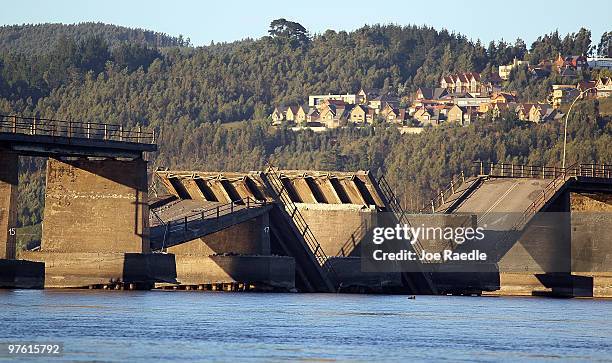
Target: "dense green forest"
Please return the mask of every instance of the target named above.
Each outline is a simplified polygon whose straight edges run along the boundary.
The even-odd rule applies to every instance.
[[[442,74],[455,71],[496,72],[497,65],[510,63],[514,57],[535,61],[557,57],[557,53],[578,54],[599,51],[601,46],[592,44],[586,28],[562,37],[556,32],[540,37],[529,48],[520,38],[511,43],[500,41],[484,45],[462,35],[420,26],[373,25],[350,32],[329,30],[312,36],[299,24],[280,19],[271,25],[269,37],[192,48],[187,40],[152,32],[91,23],[72,25],[49,24],[0,27],[0,113],[18,113],[50,118],[119,123],[129,127],[140,125],[155,130],[160,137],[160,151],[150,156],[152,168],[161,166],[213,170],[258,170],[270,161],[284,168],[304,168],[384,171],[407,205],[428,197],[461,170],[468,170],[475,159],[540,164],[560,164],[560,123],[537,125],[516,122],[510,114],[495,121],[487,119],[465,128],[444,127],[427,130],[419,135],[400,135],[396,129],[383,126],[332,130],[323,133],[303,132],[270,128],[267,119],[275,104],[304,103],[308,94],[357,91],[361,87],[386,88],[407,98],[418,86],[435,86]],[[612,127],[608,118],[598,116],[599,103],[590,101],[580,104],[570,118],[569,161],[594,161],[612,163],[611,142]],[[20,224],[34,224],[41,220],[44,161],[23,158],[20,179]],[[514,72],[508,87],[525,89],[529,97],[539,97],[547,92],[553,79],[535,83]],[[227,124],[238,120],[251,120],[247,122]]]
[[[14,52],[39,55],[47,53],[53,50],[60,39],[67,38],[80,42],[88,38],[102,37],[112,46],[119,45],[125,43],[158,47],[188,46],[190,42],[181,36],[175,37],[163,33],[140,29],[136,29],[98,23],[86,22],[78,24],[67,25],[61,24],[38,24],[8,25],[0,26],[0,52]]]

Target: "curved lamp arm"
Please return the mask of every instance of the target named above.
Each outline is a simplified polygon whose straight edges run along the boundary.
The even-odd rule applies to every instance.
[[[562,164],[562,168],[565,169],[566,161],[566,153],[567,135],[567,131],[568,119],[572,109],[577,100],[581,98],[584,94],[591,90],[598,88],[596,87],[590,87],[580,92],[580,94],[574,99],[569,108],[566,115],[565,114],[564,132],[563,151]]]

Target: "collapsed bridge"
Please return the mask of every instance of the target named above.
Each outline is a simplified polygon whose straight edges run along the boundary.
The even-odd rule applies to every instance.
[[[422,212],[453,215],[467,214],[476,216],[479,226],[486,226],[487,239],[476,247],[494,257],[500,272],[500,288],[495,294],[516,295],[594,296],[612,296],[612,235],[608,232],[612,225],[612,165],[578,163],[565,168],[542,166],[474,162],[474,175],[469,177],[462,175],[452,181],[448,188],[440,192]]]
[[[399,204],[383,178],[376,179],[368,171],[347,172],[290,171],[268,168],[264,171],[244,173],[157,171],[156,175],[170,194],[151,205],[151,245],[176,255],[177,261],[177,279],[184,282],[190,280],[182,277],[181,260],[199,258],[203,261],[223,257],[239,261],[247,255],[287,256],[293,259],[295,266],[295,284],[301,291],[336,291],[340,288],[357,287],[362,290],[385,291],[405,291],[433,293],[431,282],[427,274],[361,274],[358,246],[369,226],[376,225],[380,213],[398,211]],[[203,271],[190,276],[192,286],[210,281],[206,276],[211,272]],[[216,241],[241,229],[243,233],[233,236],[232,243],[223,245]],[[250,224],[263,231],[263,235],[244,232],[244,226]],[[203,244],[210,248],[208,257],[202,250]],[[252,280],[251,276],[242,276],[240,280]],[[203,266],[204,263],[189,264]],[[290,284],[291,277],[285,279]]]

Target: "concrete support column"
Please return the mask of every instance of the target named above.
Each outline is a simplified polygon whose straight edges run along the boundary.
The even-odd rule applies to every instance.
[[[84,159],[65,161],[49,158],[47,166],[47,180],[41,250],[45,252],[128,253],[150,253],[148,219],[146,162],[141,159],[130,161],[106,160],[92,160]]]
[[[0,153],[0,259],[15,259],[16,255],[16,237],[14,228],[17,226],[17,197],[18,193],[17,189],[18,181],[18,155],[2,151]]]

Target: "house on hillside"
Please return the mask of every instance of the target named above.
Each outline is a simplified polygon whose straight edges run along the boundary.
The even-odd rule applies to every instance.
[[[528,120],[535,123],[542,123],[554,120],[557,116],[562,115],[558,111],[551,106],[547,104],[535,104],[530,108]]]
[[[399,100],[397,97],[389,95],[381,95],[369,101],[368,104],[369,107],[375,110],[376,114],[380,113],[385,106],[389,105],[393,108],[397,108],[399,105]]]
[[[431,118],[433,114],[430,108],[423,107],[418,109],[417,109],[413,115],[413,118],[420,122],[422,124],[429,123]]]
[[[596,98],[597,96],[597,88],[596,90],[597,81],[580,81],[577,85],[576,87],[580,93],[585,92],[584,95],[585,98]]]
[[[277,106],[273,111],[271,115],[272,121],[273,121],[273,125],[278,125],[282,123],[282,121],[286,121],[286,117],[287,107],[283,106]]]
[[[391,123],[403,124],[406,118],[407,113],[405,109],[401,108],[395,108],[390,105],[391,104],[387,104],[379,114],[384,118],[386,122]]]
[[[428,108],[419,108],[412,117],[419,122],[421,126],[437,126],[441,124],[445,119],[444,115],[440,109]]]
[[[423,87],[419,87],[415,93],[415,100],[439,100],[448,94],[447,88],[440,87],[432,88]]]
[[[382,89],[374,88],[361,88],[359,92],[357,94],[358,103],[367,105],[370,101],[384,94],[387,94]]]
[[[530,68],[530,75],[535,78],[544,78],[548,77],[551,73],[551,69],[549,67],[541,66],[535,66],[537,67]]]
[[[500,90],[501,78],[496,74],[491,74],[484,77],[475,72],[452,74],[447,76],[443,76],[440,81],[440,87],[445,89],[450,93],[462,93],[479,94],[488,94]]]
[[[354,105],[336,103],[330,102],[331,103],[326,103],[321,107],[320,114],[320,120],[326,127],[331,128],[335,128],[346,125],[349,118],[350,112],[354,106]]]
[[[347,104],[356,104],[358,99],[358,94],[352,94],[346,93],[348,94],[338,94],[316,95],[310,95],[308,105],[310,107],[317,107],[327,101],[341,101]]]
[[[569,66],[565,66],[564,68],[559,69],[559,74],[561,77],[568,78],[573,78],[577,77],[577,73],[575,69]]]
[[[454,98],[454,103],[461,107],[478,107],[482,104],[485,104],[490,103],[490,99],[487,97],[474,97],[469,94],[465,94],[467,95],[461,95],[461,97],[458,97]]]
[[[571,68],[574,70],[580,71],[588,69],[588,62],[587,58],[584,54],[579,56],[563,56],[559,52],[557,59],[553,62],[557,69],[560,74],[563,68]]]
[[[315,107],[311,108],[310,107],[307,117],[307,122],[308,124],[319,123],[320,121],[320,115],[319,110]]]
[[[528,121],[530,112],[534,104],[530,103],[521,103],[516,107],[515,111],[519,120]]]
[[[285,116],[285,120],[295,122],[299,106],[295,105],[291,106],[288,106],[286,110]]]
[[[471,124],[476,117],[477,113],[475,107],[470,107],[468,106],[462,107],[455,105],[448,109],[446,117],[447,122],[452,123],[456,123],[460,125],[465,126]]]
[[[580,92],[576,86],[572,85],[553,85],[551,95],[550,95],[552,107],[556,109],[560,108],[563,104],[568,104],[574,101]]]
[[[367,118],[368,112],[369,110],[367,106],[359,104],[352,108],[349,115],[349,121],[356,123],[363,124],[368,123]]]
[[[513,114],[517,114],[517,111],[519,104],[514,102],[510,102],[508,103],[498,103],[492,104],[492,105],[490,109],[493,119],[497,119],[498,118],[504,113],[509,112]],[[528,116],[528,111],[527,114]]]
[[[595,57],[591,58],[587,58],[587,61],[589,68],[594,69],[612,69],[612,58],[608,57]]]
[[[495,92],[497,93],[493,93],[490,97],[490,103],[507,103],[516,102],[517,100],[516,93],[504,92]]]
[[[499,66],[498,70],[498,74],[501,79],[504,80],[508,80],[511,72],[513,68],[520,66],[524,64],[528,66],[529,66],[529,62],[527,61],[521,61],[519,60],[515,57],[512,64],[508,65],[503,65]]]
[[[306,119],[308,118],[309,110],[309,106],[307,105],[300,105],[297,109],[297,111],[295,115],[295,122],[298,124],[303,124],[309,121]]]

